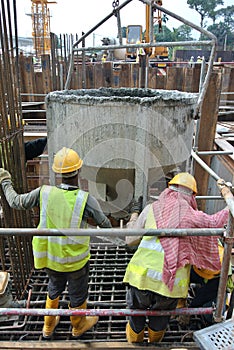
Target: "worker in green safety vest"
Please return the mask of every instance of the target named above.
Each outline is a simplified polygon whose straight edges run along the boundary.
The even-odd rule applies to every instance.
[[[167,237],[143,236],[137,249],[127,267],[123,281],[128,284],[126,299],[127,304],[130,309],[153,310],[172,310],[176,308],[179,299],[187,297],[190,275],[190,268],[193,264],[199,268],[215,270],[221,269],[220,263],[217,237],[191,236]],[[139,216],[133,213],[127,227],[132,228],[158,229],[177,228],[215,228],[222,227],[227,223],[229,211],[226,207],[212,216],[198,210],[195,196],[197,192],[196,180],[191,174],[182,172],[174,176],[169,183],[169,187],[162,192],[157,201],[146,206]],[[143,342],[146,323],[146,316],[130,316],[126,328],[126,336],[129,343],[136,343]],[[171,316],[148,316],[148,342],[159,342],[163,339],[169,320]],[[130,245],[130,236],[126,241]],[[132,241],[137,241],[135,236]]]
[[[90,217],[99,227],[106,228],[110,228],[111,224],[109,220],[103,213],[97,200],[87,192],[78,188],[78,175],[81,169],[83,162],[75,151],[69,148],[64,147],[56,153],[52,168],[54,172],[62,177],[62,183],[58,186],[49,186],[45,185],[25,194],[17,194],[12,185],[11,176],[7,170],[0,168],[0,181],[3,191],[8,202],[11,207],[17,209],[29,209],[39,205],[40,209],[40,219],[38,228],[54,228],[58,229],[75,228],[82,228],[86,227],[87,221]],[[78,309],[85,309],[87,305],[90,251],[89,245],[90,241],[90,236],[33,236],[33,250],[35,269],[45,269],[49,277],[48,290],[46,305],[47,309],[56,309],[59,305],[59,298],[67,285],[70,302],[69,308],[73,310]],[[96,324],[98,320],[98,316],[71,316],[72,332],[73,337],[78,337]],[[51,337],[59,321],[59,316],[44,316],[43,337],[47,339]]]

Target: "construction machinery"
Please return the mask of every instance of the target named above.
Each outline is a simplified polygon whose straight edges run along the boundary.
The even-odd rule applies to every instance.
[[[32,4],[31,6],[32,28],[32,33],[34,44],[35,53],[38,58],[43,54],[50,54],[50,15],[49,9],[47,5],[50,4],[56,4],[56,1],[40,0],[31,0]]]
[[[162,6],[162,0],[154,0],[151,5],[147,4],[145,5],[146,9],[145,18],[145,33],[143,33],[142,25],[128,25],[126,32],[126,44],[135,44],[143,42],[146,43],[151,43],[150,36],[150,32],[154,30],[154,23],[158,24],[158,31],[161,32],[162,30],[162,15],[160,10],[155,8],[153,4],[157,4],[158,6]],[[145,49],[145,53],[149,56],[150,59],[164,60],[168,60],[168,48],[163,46],[162,47],[158,46],[159,47],[150,47]],[[135,59],[137,58],[137,48],[126,48],[126,58]]]

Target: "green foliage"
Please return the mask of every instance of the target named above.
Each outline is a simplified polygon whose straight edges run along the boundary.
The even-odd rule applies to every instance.
[[[184,41],[189,41],[193,40],[191,33],[192,29],[189,26],[185,25],[181,25],[181,26],[177,28],[173,28],[172,32],[168,27],[164,26],[161,32],[159,32],[157,26],[154,26],[154,31],[155,37],[157,42],[161,42],[165,41],[169,42]]]
[[[218,43],[218,49],[224,49],[224,48],[228,49],[233,50],[234,34],[234,5],[230,6],[216,10],[217,6],[223,5],[223,0],[205,0],[207,1],[199,0],[187,0],[187,4],[188,4],[190,8],[196,10],[200,15],[201,19],[200,23],[201,27],[205,27],[205,18],[208,18],[212,20],[213,24],[207,27],[207,30],[213,33],[217,37]],[[207,40],[207,36],[201,35],[200,40]],[[220,23],[216,23],[218,19]]]
[[[214,24],[208,27],[207,30],[211,32],[217,37],[218,45],[218,49],[221,50],[225,49],[225,45],[226,45],[226,49],[231,50],[233,50],[234,48],[234,44],[233,46],[234,40],[234,33],[232,32],[227,24],[223,22],[219,22],[218,24]],[[200,38],[203,39],[205,38]]]
[[[234,31],[234,5],[230,6],[229,6],[216,11],[216,18],[221,18],[226,25],[228,26],[231,31]]]
[[[195,10],[199,13],[200,17],[200,26],[203,27],[204,27],[204,20],[206,17],[211,18],[214,22],[215,16],[215,10],[218,5],[223,5],[223,0],[205,0],[207,1],[201,0],[187,0],[187,4],[188,4],[190,8]]]

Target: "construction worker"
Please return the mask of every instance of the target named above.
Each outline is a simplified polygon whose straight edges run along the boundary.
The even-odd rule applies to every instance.
[[[198,56],[197,57],[197,61],[195,62],[200,63],[202,63],[203,59],[202,57]]]
[[[130,309],[155,310],[172,310],[176,308],[179,299],[187,297],[190,275],[190,266],[195,265],[200,268],[220,269],[220,264],[217,241],[217,237],[190,236],[184,237],[167,237],[143,236],[137,249],[127,267],[123,281],[129,285],[126,297],[127,304]],[[198,210],[195,196],[197,192],[197,185],[194,177],[188,173],[183,172],[174,176],[168,184],[168,188],[163,191],[157,201],[146,206],[137,219],[135,214],[131,224],[131,218],[128,228],[143,228],[148,229],[165,228],[213,228],[222,227],[227,223],[229,212],[226,208],[212,215],[207,214]],[[148,342],[160,342],[164,335],[171,316],[148,316]],[[126,336],[129,343],[143,342],[146,319],[146,316],[135,316],[129,318],[126,328]]]
[[[44,151],[47,144],[47,137],[42,137],[44,138],[37,138],[37,139],[24,142],[25,154],[25,158],[26,162],[41,155]]]
[[[25,158],[26,162],[41,155],[44,151],[47,144],[47,137],[41,137],[43,138],[39,138],[27,141],[24,142],[25,156]],[[12,124],[10,115],[8,115],[8,126],[10,131],[12,131]],[[19,127],[19,123],[18,119],[19,117],[16,113],[15,116],[15,125],[17,129]],[[25,124],[25,120],[22,120],[22,126],[26,125]]]
[[[191,56],[191,57],[189,61],[189,67],[193,68],[194,66],[194,56]]]
[[[136,50],[136,63],[139,63],[140,59],[140,57],[144,56],[145,54],[144,48],[142,47],[138,47]],[[135,43],[139,45],[141,43],[139,40]]]
[[[56,229],[85,227],[88,218],[92,218],[100,228],[111,228],[110,220],[103,213],[97,200],[87,192],[83,191],[78,188],[78,175],[81,169],[83,162],[75,151],[69,148],[64,147],[55,154],[52,169],[57,174],[61,174],[62,178],[62,183],[58,186],[50,186],[44,185],[26,194],[17,194],[13,188],[10,173],[4,169],[0,167],[0,181],[3,191],[8,202],[11,207],[17,209],[29,209],[39,205],[40,208],[40,220],[38,228],[58,228]],[[85,309],[87,306],[89,267],[90,252],[89,247],[90,237],[86,236],[69,237],[63,235],[59,236],[34,236],[33,243],[34,264],[36,269],[45,269],[49,277],[48,289],[48,293],[46,301],[46,308],[51,309],[56,309],[59,305],[59,297],[68,283],[68,293],[70,301],[69,307],[71,310],[80,309]],[[95,325],[98,320],[98,316],[71,316],[72,332],[72,337],[78,337]],[[59,316],[44,316],[43,338],[47,338],[51,337],[55,328],[59,321]]]

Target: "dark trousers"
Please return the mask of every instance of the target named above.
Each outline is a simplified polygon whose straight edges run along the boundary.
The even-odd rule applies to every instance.
[[[71,272],[60,272],[54,271],[50,269],[46,269],[49,279],[48,287],[48,291],[49,297],[53,300],[60,296],[65,289],[67,284],[68,289],[68,293],[70,301],[70,307],[74,308],[82,305],[87,298],[88,294],[89,267],[89,261],[83,268],[77,271]]]
[[[172,310],[176,308],[178,300],[177,298],[169,298],[150,291],[144,290],[139,290],[134,287],[130,286],[127,292],[126,299],[127,304],[130,309],[153,310]],[[154,331],[158,331],[166,329],[170,319],[170,316],[148,316],[148,325],[150,329]],[[130,316],[129,320],[131,328],[137,333],[139,333],[145,328],[146,320],[146,316]]]
[[[212,302],[216,302],[217,293],[218,291],[219,281],[219,277],[214,278],[206,281],[201,277],[192,269],[191,268],[190,281],[191,283],[195,283],[200,285],[201,286],[196,289],[196,294],[192,301],[190,305],[190,307],[201,307],[206,304],[210,302],[212,305]]]

